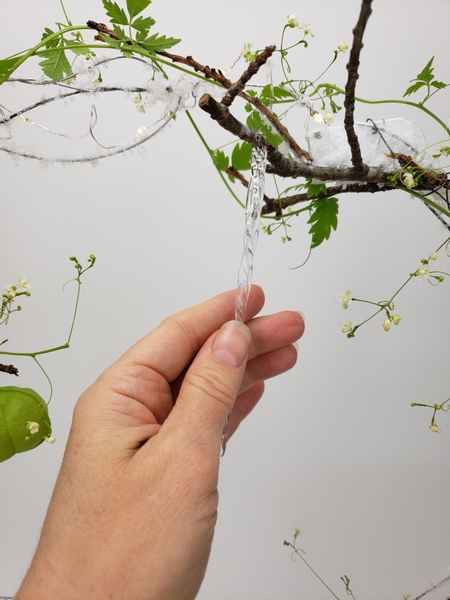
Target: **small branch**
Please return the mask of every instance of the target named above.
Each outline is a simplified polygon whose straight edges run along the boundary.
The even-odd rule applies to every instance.
[[[450,576],[447,576],[437,584],[433,585],[418,596],[413,600],[419,600],[429,593],[434,591],[440,588],[445,584],[450,582]]]
[[[236,169],[232,166],[228,166],[225,170],[226,173],[232,177],[236,178],[237,179],[241,182],[244,187],[248,188],[249,184],[249,181]],[[273,201],[264,194],[263,198],[265,203],[267,204]]]
[[[19,375],[19,372],[17,368],[12,365],[6,365],[0,364],[0,372],[3,372],[11,374],[17,376]]]
[[[362,0],[361,10],[357,25],[353,30],[353,44],[350,53],[349,61],[347,65],[348,77],[347,83],[345,89],[345,99],[344,103],[345,111],[344,125],[348,141],[351,151],[352,162],[354,169],[358,176],[363,175],[367,172],[368,168],[364,163],[362,157],[358,139],[354,129],[355,88],[357,80],[359,76],[358,70],[360,62],[359,60],[361,51],[363,47],[362,41],[366,25],[372,12],[371,6],[372,0]]]
[[[222,100],[222,104],[228,107],[231,105],[236,96],[242,92],[245,88],[245,86],[248,82],[259,70],[267,61],[272,55],[275,50],[275,45],[267,46],[262,52],[257,55],[255,59],[244,72],[236,83],[233,84],[225,95]]]
[[[262,209],[262,215],[267,215],[273,213],[280,214],[282,210],[299,203],[310,202],[316,199],[334,196],[345,193],[374,193],[395,190],[391,185],[381,186],[375,183],[370,182],[368,183],[354,183],[332,186],[327,187],[327,193],[320,192],[316,195],[309,198],[306,192],[285,197],[286,198],[270,199]]]

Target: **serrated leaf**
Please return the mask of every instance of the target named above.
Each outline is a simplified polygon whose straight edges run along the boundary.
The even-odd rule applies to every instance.
[[[446,88],[448,84],[443,83],[445,82],[436,81],[432,81],[431,84],[432,87],[434,87],[438,89],[442,89]]]
[[[145,18],[141,17],[136,18],[131,24],[131,26],[135,29],[139,31],[146,32],[147,35],[149,30],[155,23],[155,21],[153,18],[149,17]]]
[[[212,156],[213,162],[217,169],[221,171],[225,171],[229,164],[229,159],[222,150],[218,150],[214,152]]]
[[[246,122],[248,127],[256,131],[260,131],[264,136],[268,142],[276,148],[281,144],[282,138],[278,135],[273,132],[272,129],[263,122],[260,115],[258,111],[254,110],[248,117]]]
[[[47,49],[57,47],[60,43],[61,40],[59,38],[55,37],[55,38],[47,42],[46,42],[45,46]],[[41,41],[45,41],[46,39],[47,38],[54,34],[55,32],[49,28],[45,27],[44,32],[41,37]]]
[[[39,63],[45,75],[51,79],[56,80],[62,79],[66,75],[68,76],[73,74],[71,66],[66,56],[64,51],[60,51],[53,54],[48,58],[44,60]]]
[[[102,0],[103,5],[106,11],[107,15],[110,19],[111,22],[121,25],[128,25],[129,23],[128,19],[124,10],[120,8],[118,4],[109,0]]]
[[[316,184],[311,183],[311,179],[307,179],[306,181],[306,185],[305,186],[307,190],[307,198],[311,198],[316,197],[321,193],[325,194],[326,196],[327,190],[326,184],[322,183]]]
[[[118,38],[121,40],[125,38],[126,38],[126,36],[125,32],[122,28],[115,24],[113,24],[113,29]],[[111,37],[110,39],[112,39]]]
[[[419,81],[412,85],[413,86],[408,87],[403,96],[404,97],[408,96],[416,92],[421,88],[427,84],[421,81]]]
[[[338,202],[337,198],[322,198],[314,201],[312,205],[313,209],[313,213],[307,223],[312,225],[309,231],[312,237],[311,242],[311,248],[316,248],[325,240],[329,239],[332,230],[336,230],[338,222]]]
[[[433,56],[421,72],[417,75],[416,79],[428,83],[434,78],[433,72],[434,68],[432,66],[435,57]]]
[[[146,8],[151,4],[151,0],[127,0],[127,8],[131,18],[132,19],[139,14]]]
[[[143,47],[150,52],[161,52],[167,49],[172,47],[177,44],[182,40],[180,39],[172,38],[168,38],[164,35],[160,36],[156,33],[145,40],[142,44]]]
[[[90,54],[91,50],[90,49],[86,47],[82,47],[78,48],[75,46],[82,46],[84,45],[80,42],[70,40],[72,41],[68,42],[71,46],[70,51],[74,52],[77,55],[86,55]]]
[[[263,98],[271,100],[275,104],[281,101],[285,101],[287,99],[294,99],[293,94],[285,89],[279,86],[272,86],[268,83],[263,89],[260,97],[262,101]]]
[[[249,170],[251,167],[251,157],[252,149],[251,145],[247,142],[243,142],[241,145],[237,143],[233,150],[231,158],[231,162],[233,167],[239,171]]]

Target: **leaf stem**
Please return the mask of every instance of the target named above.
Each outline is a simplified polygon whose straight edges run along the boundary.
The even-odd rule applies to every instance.
[[[190,110],[185,110],[186,114],[190,122],[205,148],[210,156],[213,162],[213,152],[207,143],[205,139],[189,111]],[[228,182],[226,180],[222,172],[216,166],[216,169],[224,184],[230,193],[239,205],[244,209],[244,205],[232,189]]]

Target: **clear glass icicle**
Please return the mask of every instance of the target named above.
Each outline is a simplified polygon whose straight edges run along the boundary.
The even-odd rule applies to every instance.
[[[257,138],[256,142],[252,149],[251,162],[251,178],[248,186],[245,211],[245,222],[243,251],[239,270],[237,291],[235,309],[235,319],[242,322],[245,322],[248,298],[252,280],[255,253],[259,234],[260,218],[264,194],[266,163],[266,146],[261,138]]]
[[[243,251],[238,276],[238,283],[235,307],[235,320],[245,322],[248,300],[252,279],[255,253],[259,234],[259,225],[265,185],[266,157],[267,153],[263,138],[258,138],[252,148],[251,163],[251,178],[248,186],[245,211],[245,222]],[[229,416],[223,429],[222,440],[222,457],[225,453],[228,434]]]

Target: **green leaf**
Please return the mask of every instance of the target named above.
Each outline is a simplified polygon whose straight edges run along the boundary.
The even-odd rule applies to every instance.
[[[139,14],[146,8],[151,4],[151,0],[127,0],[127,8],[131,18],[132,19]]]
[[[294,97],[292,93],[288,91],[284,88],[279,86],[275,86],[271,87],[268,83],[263,89],[260,96],[261,100],[266,99],[271,100],[274,104],[288,100],[286,99],[294,100]]]
[[[309,231],[312,237],[311,244],[311,248],[316,248],[325,240],[329,239],[332,230],[336,230],[338,222],[338,202],[337,198],[323,198],[314,201],[312,204],[313,211],[307,223],[312,225]]]
[[[416,83],[409,87],[408,87],[403,96],[404,97],[408,96],[418,91],[418,90],[427,84],[421,81],[417,81]]]
[[[316,197],[321,193],[325,194],[326,196],[327,190],[326,184],[323,183],[315,184],[312,183],[312,179],[308,178],[306,180],[307,198],[311,198]]]
[[[120,40],[124,39],[127,37],[124,30],[122,28],[115,24],[113,24],[113,29],[115,33]],[[108,39],[112,39],[114,38],[110,38]]]
[[[216,150],[213,154],[212,156],[213,162],[217,169],[221,171],[225,171],[229,164],[229,160],[228,156],[226,156],[222,150]]]
[[[66,75],[68,76],[73,74],[71,66],[66,56],[64,51],[58,51],[60,52],[55,52],[48,58],[44,60],[39,63],[45,75],[51,79],[56,80],[62,79]]]
[[[0,83],[7,79],[15,70],[15,66],[21,59],[17,57],[9,58],[0,60]]]
[[[141,44],[144,48],[150,52],[161,52],[179,43],[181,39],[172,38],[168,38],[164,35],[160,36],[156,33],[145,40]]]
[[[432,79],[434,79],[433,71],[434,69],[432,66],[435,57],[433,56],[421,72],[417,75],[416,80],[423,81],[427,83],[430,83]]]
[[[136,18],[131,24],[131,26],[135,29],[139,31],[146,32],[146,36],[147,35],[150,28],[155,24],[155,20],[153,18],[149,17],[145,18],[141,17]]]
[[[278,135],[273,132],[272,129],[263,122],[259,113],[256,109],[248,117],[246,122],[248,127],[256,131],[260,131],[264,136],[268,142],[276,148],[281,144],[282,138]]]
[[[109,0],[102,0],[103,5],[106,11],[107,15],[112,23],[115,23],[121,25],[128,25],[129,23],[128,19],[124,10],[120,8],[118,4]]]
[[[46,42],[45,46],[47,49],[57,47],[60,43],[60,38],[56,37],[55,38]],[[45,41],[46,39],[55,33],[54,31],[46,27],[44,30],[44,32],[41,37],[41,41]]]
[[[247,142],[243,142],[241,145],[237,143],[233,150],[231,158],[231,162],[233,167],[239,171],[249,170],[251,167],[251,157],[252,149],[251,145]]]
[[[434,87],[438,89],[442,89],[446,88],[448,84],[443,83],[445,82],[436,81],[432,81],[431,84],[432,87]]]
[[[90,49],[86,47],[82,47],[78,48],[75,46],[82,46],[84,45],[80,42],[73,40],[75,41],[70,40],[72,41],[65,41],[71,46],[70,51],[71,51],[77,55],[88,55],[92,52],[91,51]]]

